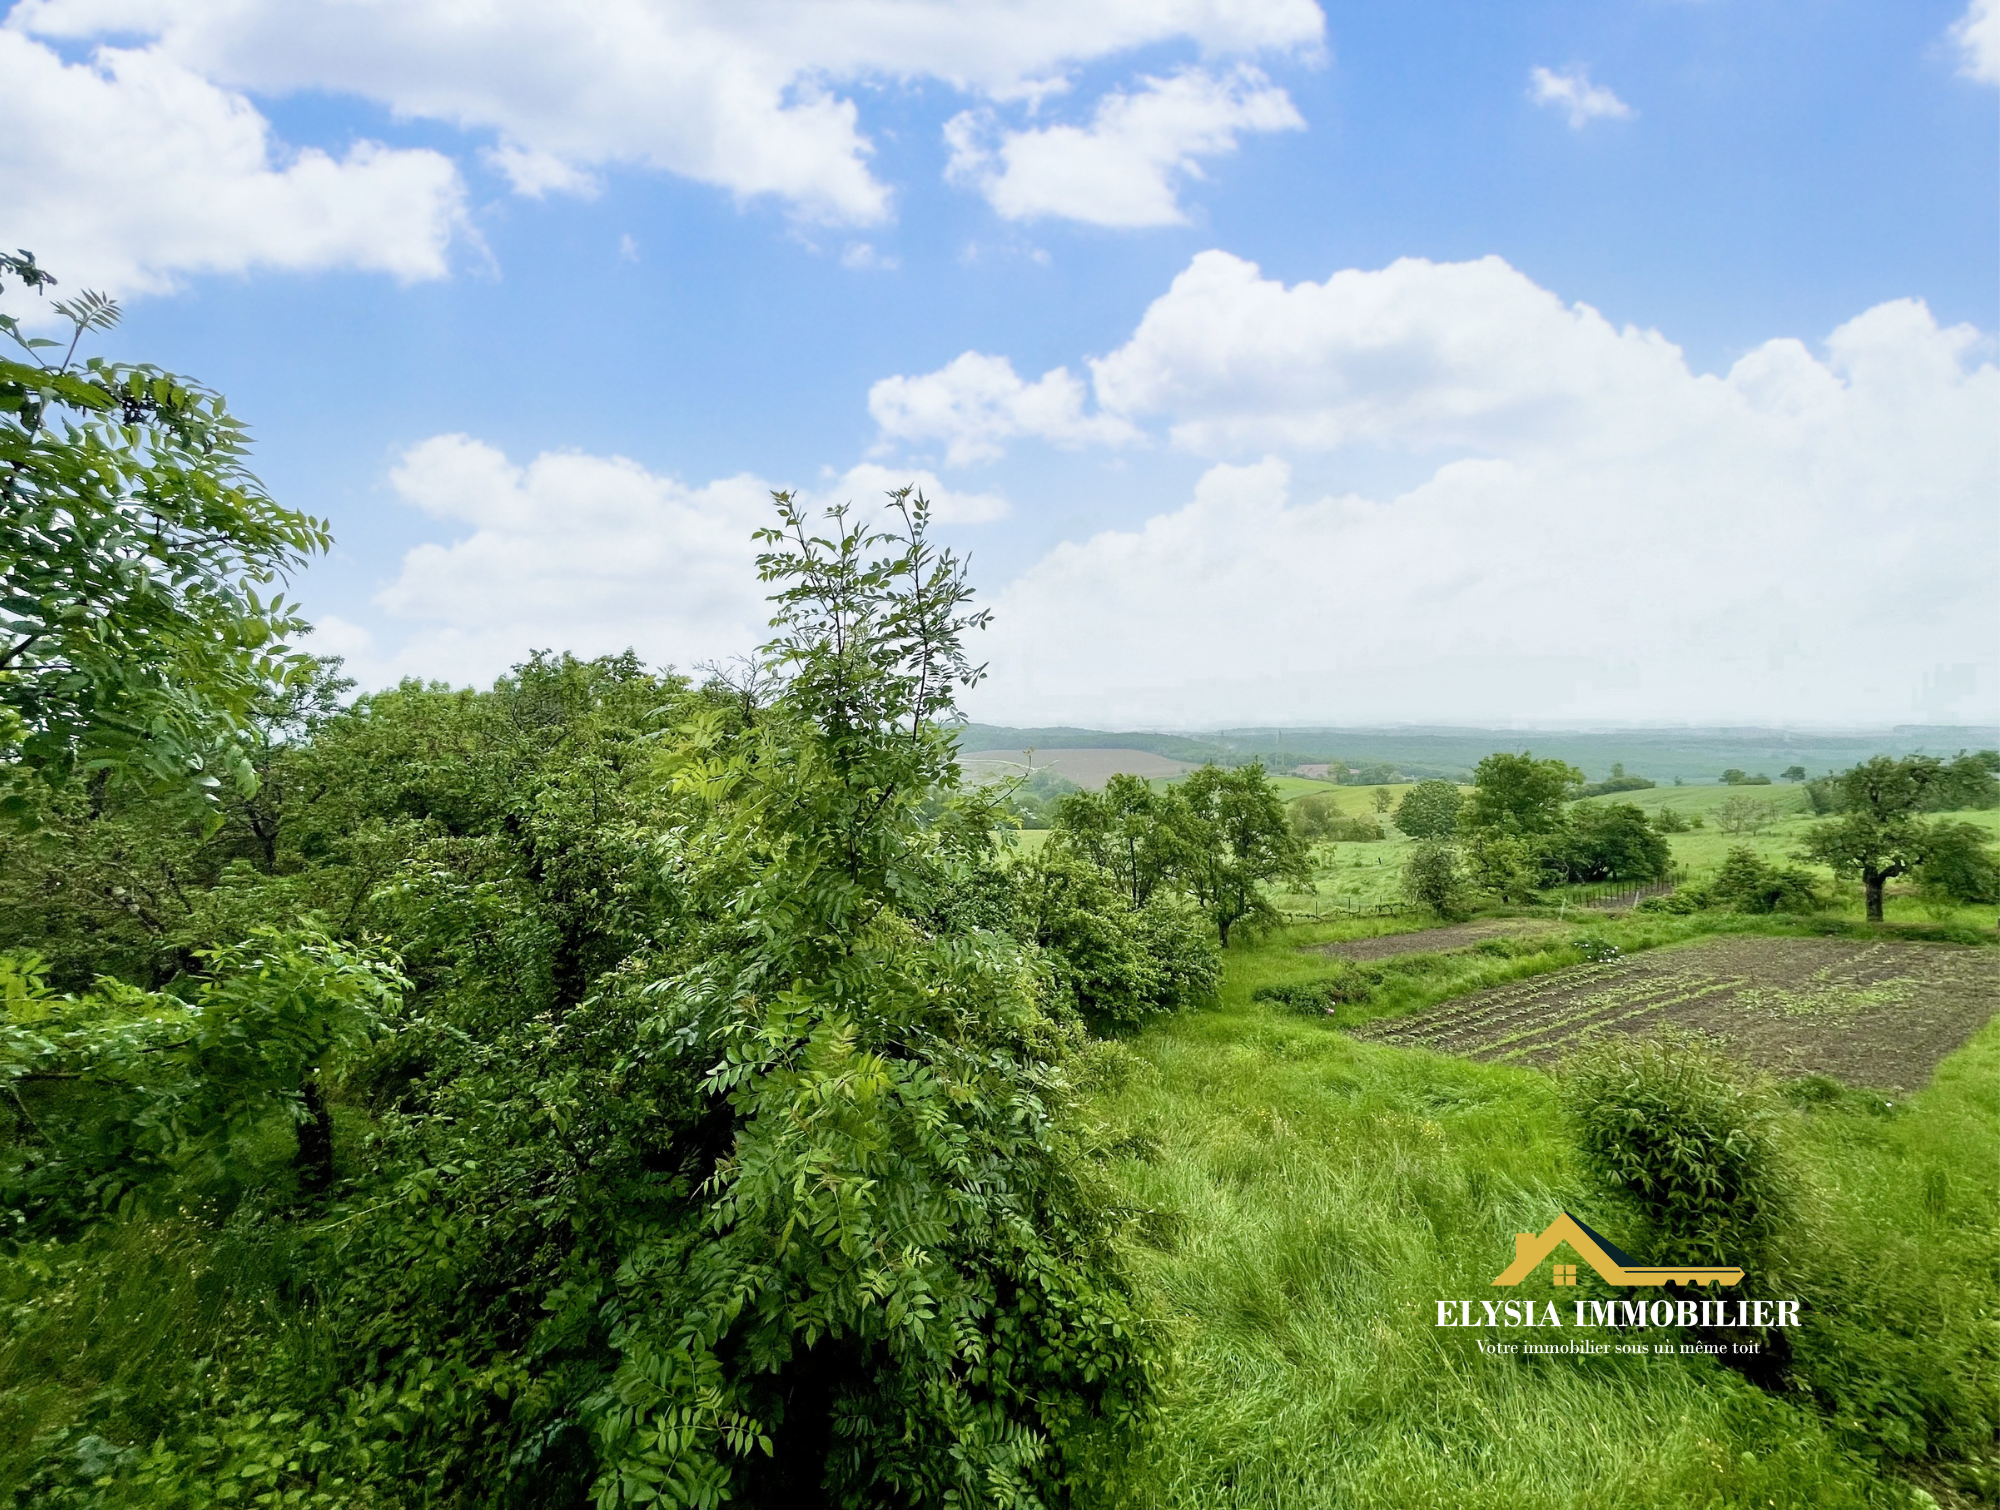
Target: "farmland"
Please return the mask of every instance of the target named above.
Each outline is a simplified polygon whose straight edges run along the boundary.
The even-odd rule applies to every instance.
[[[1549,1066],[1595,1034],[1647,1032],[1667,1025],[1708,1035],[1744,1063],[1788,1077],[1822,1073],[1852,1085],[1908,1092],[1927,1083],[1936,1064],[1989,1018],[2000,1001],[2000,951],[1943,944],[1741,936],[1709,940],[1569,969],[1544,977],[1477,992],[1415,1016],[1367,1025],[1357,1031],[1365,1040],[1461,1055],[1484,1061]]]
[[[1031,772],[1052,771],[1085,789],[1100,790],[1114,774],[1130,774],[1149,779],[1165,779],[1181,775],[1194,767],[1185,762],[1144,751],[1119,748],[1087,748],[1081,749],[1034,750],[1022,749],[971,751],[959,757],[967,779],[975,782],[1024,775]]]

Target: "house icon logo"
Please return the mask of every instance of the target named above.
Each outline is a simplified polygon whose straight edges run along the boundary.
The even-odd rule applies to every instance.
[[[1717,1283],[1732,1287],[1744,1278],[1744,1270],[1734,1267],[1651,1266],[1634,1259],[1565,1211],[1542,1234],[1517,1233],[1515,1259],[1492,1283],[1496,1286],[1517,1286],[1564,1243],[1608,1283],[1619,1286],[1702,1285]],[[1559,1286],[1577,1284],[1577,1264],[1557,1262],[1553,1282]]]

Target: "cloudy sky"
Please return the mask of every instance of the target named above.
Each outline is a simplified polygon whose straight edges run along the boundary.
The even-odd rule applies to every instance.
[[[330,651],[372,686],[406,675],[484,682],[537,646],[687,665],[754,645],[764,616],[748,541],[779,485],[831,502],[921,483],[995,613],[975,717],[1106,726],[1388,722],[1893,723],[2000,719],[1994,583],[2000,548],[2000,2],[1984,0],[1403,0],[592,0],[16,0],[0,30],[0,245],[30,247],[64,282],[128,301],[108,353],[167,364],[223,388],[260,437],[259,468],[280,498],[332,519],[340,546],[298,584]]]

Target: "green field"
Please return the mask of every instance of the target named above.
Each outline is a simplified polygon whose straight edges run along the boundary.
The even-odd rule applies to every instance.
[[[1996,1482],[1977,1461],[1912,1470],[1876,1460],[1873,1422],[1832,1419],[1807,1396],[1765,1393],[1705,1357],[1489,1357],[1472,1334],[1436,1328],[1436,1299],[1493,1295],[1488,1282],[1511,1254],[1511,1237],[1591,1201],[1545,1074],[1357,1043],[1332,1027],[1250,998],[1254,987],[1326,968],[1294,946],[1339,932],[1322,926],[1231,951],[1221,1006],[1167,1023],[1107,1052],[1094,1108],[1107,1142],[1134,1151],[1112,1167],[1120,1195],[1139,1213],[1128,1249],[1149,1308],[1172,1328],[1178,1358],[1155,1451],[1130,1471],[1129,1503],[1166,1507],[1765,1507],[1930,1505],[1905,1487],[1912,1471],[1945,1503],[1983,1503],[1952,1489]],[[1875,1274],[1885,1293],[1855,1298],[1885,1315],[1899,1305],[1931,1351],[1992,1370],[2000,1022],[1945,1062],[1932,1086],[1886,1114],[1790,1112],[1785,1145],[1817,1190],[1816,1243]],[[1512,966],[1551,969],[1576,956],[1559,948]],[[1635,945],[1646,923],[1609,927]],[[1923,1205],[1925,1181],[1948,1197]]]

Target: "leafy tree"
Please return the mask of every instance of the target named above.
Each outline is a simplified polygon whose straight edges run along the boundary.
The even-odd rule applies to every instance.
[[[68,342],[24,335],[14,317],[0,316],[0,327],[25,353],[26,361],[0,360],[0,754],[12,776],[32,773],[55,785],[79,771],[106,771],[186,792],[253,791],[255,771],[239,739],[261,698],[307,666],[284,640],[308,627],[269,586],[330,542],[324,523],[276,505],[244,466],[248,438],[219,395],[157,368],[76,357],[83,336],[116,324],[117,304],[89,292],[52,307],[73,327]],[[0,257],[0,276],[43,290],[55,281],[26,254]],[[17,823],[31,822],[40,809],[16,779],[0,796],[0,808]]]
[[[1541,882],[1543,871],[1540,851],[1533,841],[1489,829],[1473,830],[1467,842],[1465,852],[1471,881],[1479,889],[1491,893],[1503,902],[1525,902],[1533,899]]]
[[[1788,782],[1798,783],[1806,781],[1807,774],[1804,766],[1795,764],[1786,768],[1781,774],[1781,779]]]
[[[1285,880],[1302,887],[1312,884],[1305,846],[1293,831],[1285,807],[1259,763],[1226,770],[1210,763],[1189,774],[1175,789],[1189,816],[1190,852],[1184,870],[1187,885],[1213,919],[1225,948],[1232,928],[1243,925],[1258,926],[1274,921],[1277,915],[1262,891],[1267,882]]]
[[[1514,754],[1502,752],[1487,756],[1474,769],[1474,790],[1462,820],[1472,828],[1500,833],[1532,836],[1558,832],[1564,824],[1564,803],[1583,785],[1582,772],[1564,762],[1552,759],[1536,760],[1531,753]]]
[[[1928,860],[1939,842],[1938,828],[1917,816],[1927,805],[1943,774],[1943,762],[1929,756],[1910,756],[1899,760],[1881,755],[1854,767],[1836,779],[1841,816],[1810,831],[1803,853],[1839,871],[1858,872],[1863,883],[1868,920],[1880,922],[1883,917],[1883,894],[1886,881],[1917,869]]]
[[[25,1231],[43,1235],[81,1227],[112,1210],[157,1198],[167,1176],[181,1173],[210,1186],[228,1174],[234,1140],[275,1113],[297,1125],[300,1184],[309,1192],[323,1191],[332,1180],[332,1126],[321,1077],[358,1053],[393,1010],[401,982],[390,963],[306,929],[294,933],[265,927],[244,943],[206,956],[209,972],[190,1002],[105,981],[85,996],[58,996],[42,987],[32,964],[11,971],[22,985],[0,1032],[0,1076],[19,1115],[13,1158],[0,1175],[10,1212]]]
[[[1670,846],[1637,806],[1629,804],[1579,805],[1572,813],[1566,842],[1558,852],[1568,879],[1578,881],[1619,880],[1653,880],[1666,874],[1671,862]]]
[[[1915,874],[1925,893],[1959,904],[2000,903],[2000,861],[1985,830],[1968,823],[1939,823],[1932,829],[1928,854]]]
[[[1191,816],[1176,792],[1157,793],[1139,777],[1121,773],[1112,776],[1101,793],[1074,790],[1058,801],[1052,844],[1084,857],[1112,874],[1133,908],[1143,907],[1159,888],[1173,886],[1192,857],[1196,843],[1191,831]]]
[[[1468,881],[1461,867],[1457,849],[1445,839],[1427,838],[1418,841],[1405,862],[1401,882],[1403,894],[1410,902],[1429,908],[1441,921],[1463,916],[1469,897]]]
[[[1455,782],[1431,780],[1418,783],[1404,794],[1396,809],[1394,820],[1396,827],[1410,837],[1420,839],[1449,839],[1457,833],[1463,797]]]
[[[1379,814],[1387,813],[1393,804],[1393,800],[1390,793],[1385,787],[1377,789],[1373,794],[1372,801],[1375,812]]]
[[[1743,796],[1732,796],[1717,805],[1711,814],[1717,827],[1727,834],[1758,833],[1775,821],[1778,815],[1775,804]]]
[[[1986,750],[1968,754],[1964,752],[1943,766],[1928,798],[1927,807],[1934,811],[1987,810],[2000,806],[2000,751]]]

